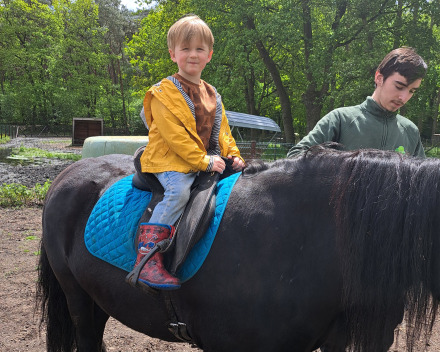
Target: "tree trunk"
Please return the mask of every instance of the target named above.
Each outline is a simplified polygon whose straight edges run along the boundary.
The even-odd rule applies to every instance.
[[[403,4],[403,0],[398,0],[397,3],[397,9],[395,25],[395,32],[393,48],[396,49],[400,47],[401,38],[402,20]]]
[[[321,117],[321,113],[323,105],[322,102],[322,97],[319,96],[319,92],[314,90],[310,90],[302,95],[302,99],[304,104],[306,108],[307,123],[307,127],[306,132],[310,132],[315,126]]]
[[[432,125],[432,135],[436,134],[437,126],[437,121],[439,112],[440,100],[440,89],[439,87],[437,94],[436,100],[434,104],[433,118]],[[434,139],[433,137],[432,139]]]
[[[282,115],[285,137],[287,143],[294,143],[295,139],[293,124],[293,121],[289,96],[286,89],[283,84],[279,71],[273,59],[271,58],[269,53],[260,39],[258,39],[255,44],[263,61],[271,76],[277,90],[278,96],[280,100]],[[254,22],[252,18],[248,17],[246,23],[247,28],[251,30],[255,30],[255,26]]]
[[[306,109],[307,123],[307,127],[306,131],[307,133],[311,131],[319,120],[321,116],[322,102],[322,98],[319,91],[316,90],[317,86],[313,76],[309,61],[313,48],[313,36],[312,27],[311,8],[308,0],[302,0],[303,18],[304,48],[306,68],[306,76],[308,83],[306,91],[302,96],[302,99]]]
[[[420,132],[421,135],[423,131],[423,116],[421,115],[419,115],[418,120],[418,124],[417,124],[419,132]]]
[[[255,77],[253,68],[251,67],[250,71],[249,73],[245,73],[244,77],[246,86],[245,91],[245,97],[247,108],[247,113],[253,115],[259,115],[259,113],[256,106],[255,95]],[[249,53],[248,55],[248,62],[249,60]]]
[[[302,0],[301,3],[303,15],[304,53],[306,69],[306,76],[308,83],[306,91],[301,97],[306,108],[307,120],[307,132],[311,131],[319,120],[320,119],[323,106],[324,97],[328,96],[331,79],[325,79],[320,89],[318,89],[318,85],[312,71],[312,67],[310,63],[310,58],[313,53],[313,39],[311,7],[311,0]],[[346,12],[348,1],[346,0],[336,1],[337,10],[331,27],[332,31],[336,32],[340,25],[341,20]],[[331,41],[326,54],[323,70],[324,75],[328,75],[331,69],[333,57],[333,54],[338,44],[335,40]]]
[[[274,61],[269,55],[270,54],[259,39],[256,44],[258,50],[275,84],[280,102],[285,135],[286,143],[294,143],[295,139],[293,124],[293,120],[291,110],[290,100],[287,92],[284,86],[279,72]]]
[[[369,24],[368,24],[366,16],[367,15],[363,16],[362,17],[362,21],[365,29],[367,33],[367,40],[368,48],[371,52],[373,49],[373,36],[370,30]]]
[[[125,99],[123,87],[122,72],[121,74],[120,63],[118,59],[118,65],[119,77],[121,94],[122,100],[123,112],[125,129],[125,133],[128,133],[128,124],[126,110],[125,103]]]

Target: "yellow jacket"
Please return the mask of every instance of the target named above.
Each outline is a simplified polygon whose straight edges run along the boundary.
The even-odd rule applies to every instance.
[[[196,131],[196,120],[187,102],[179,89],[180,85],[177,80],[169,77],[152,87],[147,92],[143,103],[146,122],[149,128],[149,142],[140,160],[143,172],[154,173],[169,171],[175,171],[185,173],[203,171],[207,171],[211,158]],[[221,104],[221,119],[217,150],[225,157],[229,155],[240,157],[240,153],[232,136],[224,108],[218,94],[218,104]]]

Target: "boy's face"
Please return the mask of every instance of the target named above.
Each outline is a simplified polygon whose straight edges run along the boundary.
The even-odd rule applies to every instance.
[[[188,43],[179,42],[174,49],[169,49],[169,51],[172,61],[176,62],[179,68],[179,74],[186,79],[199,85],[201,73],[207,64],[211,59],[213,51],[204,43],[202,39],[194,35]]]
[[[396,72],[391,75],[384,81],[383,79],[383,75],[376,71],[375,81],[377,85],[375,92],[373,94],[373,99],[385,109],[392,112],[396,111],[405,104],[412,97],[414,93],[420,86],[422,79],[418,79],[410,84],[407,83],[407,79],[403,76]]]

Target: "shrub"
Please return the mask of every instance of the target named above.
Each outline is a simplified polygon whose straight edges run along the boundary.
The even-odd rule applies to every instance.
[[[38,182],[35,187],[31,188],[30,189],[23,185],[15,183],[9,184],[3,184],[0,188],[0,207],[19,207],[25,205],[30,205],[34,204],[38,205],[42,205],[44,201],[46,195],[52,181],[47,180],[42,186]]]

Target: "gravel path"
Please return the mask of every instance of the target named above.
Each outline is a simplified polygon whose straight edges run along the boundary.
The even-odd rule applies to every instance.
[[[18,163],[15,165],[8,163],[0,162],[0,184],[20,183],[28,187],[33,187],[38,183],[43,184],[48,180],[53,181],[61,171],[74,162],[73,160],[59,159],[48,159],[44,158],[35,163],[27,165]],[[28,148],[37,148],[55,152],[81,154],[82,147],[71,147],[71,141],[68,137],[46,138],[27,138],[19,137],[10,141],[6,144],[0,144],[0,150],[4,151],[5,149],[18,148],[22,145]]]

